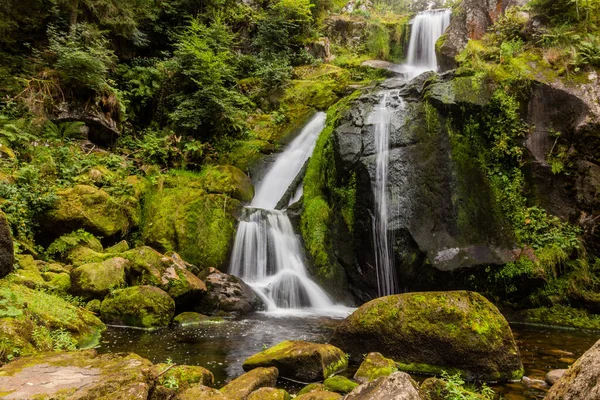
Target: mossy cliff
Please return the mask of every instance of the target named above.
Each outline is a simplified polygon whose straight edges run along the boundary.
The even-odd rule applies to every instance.
[[[432,292],[410,293],[379,298],[363,305],[344,321],[335,331],[331,343],[350,354],[351,361],[358,363],[365,352],[378,351],[397,362],[400,370],[428,374],[440,374],[442,370],[460,371],[467,379],[488,381],[521,379],[523,368],[510,327],[497,308],[482,296],[474,292],[456,291],[452,292]]]

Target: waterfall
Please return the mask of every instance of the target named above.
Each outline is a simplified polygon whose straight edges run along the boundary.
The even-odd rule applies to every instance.
[[[313,151],[318,137],[325,125],[326,114],[321,112],[313,117],[301,132],[277,158],[257,187],[256,193],[249,207],[245,208],[239,223],[232,254],[230,266],[230,273],[241,278],[254,289],[264,302],[269,313],[287,315],[302,315],[303,311],[316,314],[347,315],[347,307],[336,306],[325,292],[309,276],[304,262],[301,244],[293,229],[291,222],[285,210],[275,210],[276,206],[294,180]],[[295,196],[302,193],[299,187]]]
[[[391,117],[394,112],[404,108],[404,101],[397,91],[384,91],[379,103],[369,115],[368,121],[374,128],[374,138],[376,155],[375,171],[372,177],[374,197],[374,214],[372,220],[372,227],[378,290],[379,297],[392,294],[399,292],[399,287],[394,266],[394,255],[391,236],[389,230],[388,205],[389,190],[398,195],[397,188],[388,188],[389,149]],[[450,10],[445,9],[420,12],[413,21],[409,46],[407,64],[398,67],[397,71],[403,75],[404,79],[409,80],[427,71],[437,70],[437,64],[435,52],[435,43],[447,28],[450,22]]]
[[[413,21],[412,25],[408,51],[407,64],[402,67],[407,73],[407,78],[410,79],[424,72],[437,70],[437,62],[435,52],[435,43],[449,26],[451,13],[450,9],[440,9],[425,11],[417,14]]]

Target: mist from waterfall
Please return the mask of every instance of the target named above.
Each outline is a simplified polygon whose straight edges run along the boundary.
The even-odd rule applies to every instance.
[[[243,279],[261,298],[270,314],[279,315],[318,315],[345,316],[349,313],[346,307],[335,305],[324,290],[310,278],[303,260],[303,249],[286,211],[276,210],[276,206],[297,176],[313,151],[318,137],[325,125],[326,114],[320,111],[308,123],[298,135],[277,158],[257,187],[256,193],[249,207],[245,208],[239,223],[232,254],[229,272]],[[295,194],[302,193],[299,187]]]

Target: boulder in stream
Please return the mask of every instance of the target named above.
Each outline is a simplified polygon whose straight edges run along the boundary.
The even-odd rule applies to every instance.
[[[208,291],[196,308],[200,312],[213,315],[220,312],[235,313],[241,315],[257,310],[262,306],[262,302],[256,293],[245,283],[240,278],[226,274],[214,268],[208,268],[200,274],[201,277],[207,285]]]
[[[254,355],[246,359],[242,365],[244,370],[248,371],[258,367],[276,367],[279,371],[280,376],[291,379],[306,382],[316,381],[325,379],[334,374],[345,370],[347,366],[347,357],[343,351],[336,347],[326,344],[320,344],[302,341],[283,341],[277,345]]]
[[[550,389],[544,400],[595,400],[600,399],[600,341],[598,341],[576,361]]]
[[[388,376],[392,373],[397,371],[398,369],[395,362],[389,358],[385,358],[381,353],[373,352],[367,355],[354,375],[354,380],[362,384],[376,379],[383,376]]]
[[[221,392],[229,398],[233,400],[246,400],[251,393],[262,387],[275,387],[278,375],[278,370],[274,367],[269,367],[267,368],[257,368],[240,376],[221,388]]]
[[[147,328],[167,327],[175,314],[175,302],[167,293],[159,288],[150,286],[134,286],[128,288],[117,290],[104,299],[101,306],[101,319],[108,324]]]
[[[400,370],[428,374],[440,374],[443,370],[461,372],[465,380],[502,381],[521,379],[523,368],[518,350],[509,325],[495,306],[478,293],[463,291],[408,293],[379,298],[364,304],[339,325],[330,342],[350,354],[351,361],[358,363],[365,352],[377,351],[395,360]]]
[[[356,388],[343,399],[345,400],[422,400],[419,391],[418,385],[407,373],[401,372],[396,372],[387,377],[381,377],[373,381],[361,385]]]

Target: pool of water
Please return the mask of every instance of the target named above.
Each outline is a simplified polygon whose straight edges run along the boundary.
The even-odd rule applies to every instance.
[[[157,363],[170,359],[176,364],[201,365],[214,373],[216,386],[220,387],[230,380],[242,374],[241,364],[247,357],[284,340],[304,340],[323,343],[329,340],[335,328],[341,320],[328,317],[275,317],[263,314],[257,314],[238,320],[224,320],[220,322],[211,322],[194,327],[167,329],[152,332],[134,329],[109,327],[102,338],[98,352],[134,352]],[[518,325],[512,326],[522,357],[526,377],[543,380],[546,373],[551,369],[565,368],[571,364],[600,338],[600,334],[576,331]],[[507,400],[543,399],[545,390],[520,382],[491,386]],[[282,385],[292,391],[299,386],[284,381]]]

